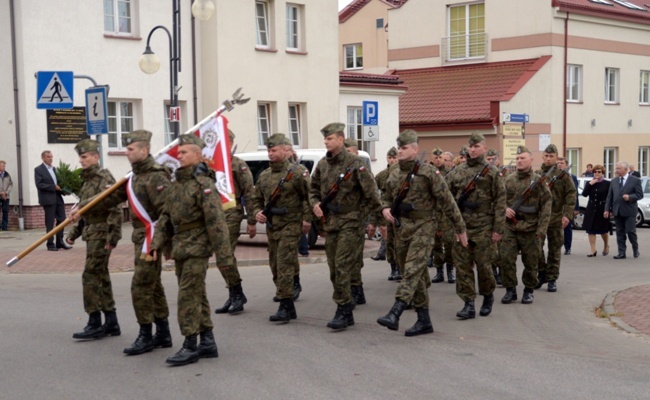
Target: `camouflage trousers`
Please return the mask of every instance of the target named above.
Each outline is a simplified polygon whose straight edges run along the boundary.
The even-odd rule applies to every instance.
[[[492,248],[493,253],[492,268],[499,268],[502,263],[501,260],[501,249],[500,251],[501,246],[501,242],[497,243],[493,243]]]
[[[496,286],[496,282],[491,268],[491,264],[493,259],[493,243],[491,237],[492,232],[488,231],[472,233],[468,231],[468,247],[464,247],[458,242],[454,242],[453,249],[453,254],[454,264],[456,268],[456,294],[465,302],[475,300],[477,293],[476,294],[474,267],[475,264],[478,277],[479,294],[483,296],[489,295],[493,293]]]
[[[501,253],[501,271],[503,286],[506,288],[512,288],[516,287],[518,283],[517,278],[516,265],[518,253],[521,250],[522,260],[524,266],[524,270],[522,276],[522,282],[526,288],[533,289],[537,284],[537,265],[539,257],[539,241],[536,236],[536,232],[515,232],[506,228],[502,241],[500,249]]]
[[[293,288],[294,274],[299,263],[297,249],[300,239],[302,224],[298,222],[296,223],[290,223],[279,229],[267,229],[269,259],[269,263],[272,274],[273,281],[276,287],[276,297],[279,299],[290,299],[293,295]]]
[[[455,235],[453,229],[445,228],[442,232],[442,236],[435,235],[434,242],[433,256],[434,258],[434,266],[438,267],[442,267],[446,263],[449,265],[456,265],[453,256],[453,249],[455,241]],[[438,246],[438,249],[435,248]]]
[[[182,336],[191,336],[205,331],[212,330],[214,326],[210,317],[210,308],[206,293],[205,281],[208,265],[208,258],[189,258],[182,260],[175,260],[175,271],[179,285],[177,305],[178,309],[177,314],[180,328]]]
[[[333,299],[336,304],[341,305],[351,303],[351,277],[353,266],[357,258],[359,227],[349,223],[345,228],[340,230],[327,232],[325,244],[326,255],[330,273],[330,280],[333,286]]]
[[[160,257],[155,261],[147,261],[141,257],[142,253],[142,243],[134,243],[135,258],[134,263],[135,268],[131,286],[131,291],[132,301],[138,324],[148,324],[152,323],[156,320],[167,319],[169,315],[169,311],[165,294],[164,288],[161,282],[162,257]]]
[[[105,240],[88,240],[86,243],[86,257],[84,269],[82,276],[84,310],[89,314],[98,311],[109,312],[115,310],[115,303],[112,290],[112,285],[108,268],[109,258],[112,251],[104,249],[106,243]]]
[[[560,223],[549,224],[546,236],[540,239],[539,245],[540,247],[540,253],[538,265],[538,271],[541,273],[545,273],[547,281],[556,280],[559,278],[559,273],[561,257],[561,249],[564,243],[564,232],[560,222]],[[545,239],[548,239],[548,253],[545,257],[544,250],[544,245]]]
[[[355,260],[352,267],[351,274],[351,286],[360,286],[364,283],[362,281],[361,270],[364,265],[363,256],[365,240],[365,227],[366,226],[362,225],[359,231],[356,245],[355,256]]]
[[[395,228],[392,224],[388,224],[387,228],[386,249],[386,254],[387,262],[392,265],[393,264],[398,264],[397,257],[396,250]],[[400,269],[400,273],[403,273],[403,270],[398,266],[399,271]]]
[[[428,308],[429,300],[427,289],[431,284],[427,266],[427,261],[432,249],[433,243],[431,239],[434,235],[433,222],[429,221],[421,224],[416,234],[408,235],[402,235],[403,228],[396,229],[396,248],[398,263],[403,269],[401,282],[400,282],[395,295],[396,300],[401,300],[408,304],[412,302],[414,307],[419,308]],[[408,223],[406,217],[402,221],[402,228]]]
[[[237,261],[235,257],[235,252],[237,244],[238,239],[240,235],[240,222],[232,221],[227,221],[228,228],[229,232],[229,238],[230,244],[233,254],[233,258],[234,262],[232,266],[228,266],[227,268],[223,268],[220,266],[218,268],[226,284],[226,287],[229,288],[233,287],[237,285],[241,282],[241,278],[238,271],[237,265]]]

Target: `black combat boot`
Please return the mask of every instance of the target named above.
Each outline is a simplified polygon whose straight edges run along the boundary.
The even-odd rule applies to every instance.
[[[506,293],[500,301],[504,304],[509,304],[516,300],[517,300],[517,295],[516,288],[512,287],[514,288],[506,288]]]
[[[208,330],[200,333],[200,342],[198,346],[198,353],[200,358],[214,358],[218,357],[218,349],[214,337],[212,330]]]
[[[377,319],[377,323],[381,325],[386,327],[391,330],[398,330],[399,324],[399,319],[401,315],[406,308],[407,304],[401,300],[396,300],[393,306],[389,312],[384,316]]]
[[[269,320],[273,322],[288,322],[292,319],[295,319],[296,317],[292,299],[281,299],[279,307],[277,312],[269,317]],[[291,312],[293,308],[294,312],[293,318],[291,318]]]
[[[462,320],[475,318],[475,306],[474,301],[467,301],[461,311],[457,312],[456,316]]]
[[[549,281],[547,281],[546,273],[544,272],[539,272],[538,275],[538,282],[536,286],[535,285],[535,289],[539,289],[545,284]]]
[[[434,260],[433,256],[430,256],[427,261],[427,267],[429,268],[433,268],[434,266]]]
[[[124,349],[123,352],[128,355],[137,355],[145,353],[153,350],[154,348],[152,333],[152,324],[151,323],[147,324],[141,324],[139,334],[134,343],[130,346]]]
[[[355,303],[359,305],[366,304],[366,300],[362,284],[358,286],[352,286],[353,291],[354,295]],[[356,289],[356,290],[353,289],[357,288]]]
[[[119,326],[116,314],[116,311],[111,311],[109,312],[105,312],[105,322],[102,327],[104,330],[104,336],[120,336],[121,334],[120,326]]]
[[[499,271],[498,267],[495,266],[491,269],[493,269],[493,274],[497,285],[501,286],[502,284],[501,275]]]
[[[382,239],[380,244],[380,248],[375,256],[370,257],[371,259],[376,261],[381,260],[386,260],[386,243],[384,239]]]
[[[353,315],[353,309],[350,304],[346,305],[345,304],[345,309],[344,311],[347,322],[348,327],[354,325],[355,323]]]
[[[396,269],[394,281],[398,281],[398,282],[402,280],[402,275],[399,269],[399,267],[396,263]]]
[[[456,280],[454,272],[454,266],[451,264],[447,263],[446,266],[447,271],[448,283],[450,283],[451,284],[456,282]]]
[[[529,288],[525,288],[523,293],[522,300],[521,299],[522,304],[532,304],[534,296],[533,295],[533,289]]]
[[[327,323],[327,327],[337,330],[347,328],[349,325],[349,316],[352,316],[352,308],[350,303],[342,305],[338,305],[335,315],[333,319]]]
[[[79,339],[95,339],[105,337],[103,327],[101,321],[101,311],[97,311],[89,314],[89,318],[87,324],[83,329],[83,331],[74,333],[72,338]]]
[[[436,266],[436,273],[435,277],[430,281],[433,283],[439,283],[444,281],[444,277],[443,268],[442,266]]]
[[[297,301],[299,299],[302,289],[302,287],[300,283],[300,279],[299,275],[295,275],[294,277],[293,292],[293,301]]]
[[[405,336],[415,336],[434,332],[431,322],[428,308],[416,308],[417,315],[417,319],[416,323],[412,327],[405,331]]]
[[[243,292],[242,287],[240,283],[233,287],[233,294],[231,298],[231,304],[228,310],[229,315],[236,314],[244,310],[244,305],[247,301],[247,299]]]
[[[557,290],[557,285],[556,280],[550,280],[548,281],[547,290],[549,292],[556,292]]]
[[[169,324],[167,319],[155,320],[156,332],[153,337],[153,343],[154,347],[159,348],[157,347],[166,348],[172,347],[172,339],[169,328]]]
[[[227,313],[232,303],[233,291],[233,289],[229,287],[228,289],[229,293],[229,297],[228,298],[222,307],[215,309],[215,314],[223,314]]]
[[[398,273],[398,269],[396,264],[390,264],[390,265],[391,270],[387,280],[390,281],[396,280],[396,277]]]
[[[479,313],[481,317],[482,316],[487,316],[491,313],[493,304],[494,302],[494,296],[495,295],[491,294],[490,295],[484,296],[483,302]]]
[[[183,346],[176,354],[167,358],[166,363],[170,364],[174,366],[180,366],[196,362],[201,358],[198,351],[197,344],[197,334],[189,336],[186,336],[184,341]]]

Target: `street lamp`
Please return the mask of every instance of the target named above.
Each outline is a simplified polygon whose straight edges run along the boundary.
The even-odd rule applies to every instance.
[[[154,32],[159,29],[164,30],[167,34],[169,41],[170,63],[170,107],[178,107],[178,91],[181,89],[178,86],[178,72],[181,72],[181,47],[180,43],[181,37],[181,11],[180,0],[172,0],[173,6],[173,20],[172,33],[165,27],[161,25],[156,26],[149,32],[146,44],[146,48],[139,61],[139,66],[142,71],[148,74],[152,74],[158,71],[160,67],[160,60],[156,54],[151,50],[150,44],[150,40]],[[215,7],[211,0],[195,0],[192,5],[192,13],[196,19],[205,20],[210,18],[214,12]],[[178,121],[171,122],[175,139],[179,134],[179,125]]]

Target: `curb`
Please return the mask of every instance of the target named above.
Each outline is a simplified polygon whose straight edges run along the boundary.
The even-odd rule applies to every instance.
[[[616,297],[621,291],[613,291],[608,293],[601,304],[603,310],[607,315],[611,323],[612,323],[620,329],[632,334],[644,334],[625,322],[623,320],[621,317],[615,315],[617,312],[615,308],[614,304]]]

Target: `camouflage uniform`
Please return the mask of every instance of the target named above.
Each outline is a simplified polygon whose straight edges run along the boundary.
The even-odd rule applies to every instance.
[[[117,206],[105,211],[89,210],[82,217],[68,232],[67,239],[73,241],[80,236],[86,243],[86,260],[82,277],[84,309],[90,316],[97,316],[101,310],[105,313],[106,321],[104,328],[104,333],[116,336],[120,334],[120,330],[115,312],[115,304],[108,266],[111,250],[105,249],[105,245],[116,246],[121,237],[122,210]],[[79,193],[80,201],[84,201],[102,192],[114,184],[115,180],[109,170],[100,168],[97,164],[88,167],[81,172],[83,183]],[[95,152],[99,150],[99,143],[93,140],[86,139],[78,143],[75,149],[80,156],[88,152]],[[76,334],[75,338],[87,338]]]
[[[386,231],[387,233],[387,237],[382,237],[380,250],[378,252],[376,259],[383,259],[380,256],[381,252],[381,248],[384,248],[384,252],[385,258],[391,267],[391,273],[388,278],[388,280],[401,280],[401,275],[398,270],[395,247],[394,230],[392,224],[388,224]],[[386,184],[392,165],[388,165],[387,168],[378,173],[375,177],[375,181],[380,192],[382,199],[385,194]],[[388,154],[397,157],[397,150],[392,147]]]
[[[516,293],[517,280],[516,265],[517,256],[520,250],[524,269],[522,281],[527,291],[532,292],[537,282],[537,267],[539,256],[539,237],[543,236],[548,226],[551,210],[550,192],[546,185],[536,185],[531,196],[524,202],[518,213],[519,218],[515,226],[511,221],[506,221],[506,230],[501,244],[502,276],[503,286],[515,294],[512,300],[517,300]],[[531,170],[527,171],[517,171],[508,175],[505,179],[506,199],[506,207],[511,207],[524,192],[533,180],[537,180],[541,178]]]
[[[576,200],[576,188],[571,178],[570,174],[565,173],[562,177],[555,181],[551,190],[552,198],[552,210],[550,220],[547,231],[541,236],[540,243],[540,257],[538,267],[538,283],[536,287],[539,288],[546,282],[552,282],[548,291],[554,291],[555,283],[559,276],[560,263],[561,257],[561,248],[564,243],[564,231],[562,225],[562,217],[567,217],[571,222],[573,219],[573,212]],[[556,165],[551,166],[547,166],[543,164],[540,170],[535,172],[539,174],[546,174],[551,168],[555,167],[553,173],[548,177],[547,184],[556,176],[563,172]],[[557,153],[556,147],[551,144],[544,151],[548,153]],[[548,237],[548,257],[544,256],[544,241]]]
[[[436,275],[431,282],[435,283],[444,282],[444,277],[443,266],[446,264],[448,283],[455,283],[456,279],[454,272],[454,261],[452,251],[455,240],[455,236],[450,222],[443,212],[439,204],[436,207],[436,223],[437,221],[436,233],[434,236],[434,247],[432,251],[432,257],[427,266],[436,267]],[[444,164],[437,168],[444,180],[449,184],[449,179],[452,174],[452,170],[447,170]],[[438,232],[442,233],[438,237]]]
[[[489,170],[485,176],[478,178],[475,188],[460,206],[463,210],[462,215],[467,228],[469,246],[466,248],[455,242],[452,250],[457,272],[457,278],[456,291],[458,295],[469,308],[466,313],[459,312],[459,318],[474,318],[474,301],[476,297],[475,278],[473,267],[475,263],[478,277],[479,294],[485,297],[481,315],[485,316],[490,314],[493,300],[493,294],[496,284],[491,265],[494,256],[492,252],[493,246],[492,233],[504,234],[505,189],[496,167],[490,165]],[[466,163],[460,164],[448,181],[451,194],[459,201],[467,186],[486,166],[483,155],[473,158],[468,158]],[[474,134],[470,139],[470,144],[481,142],[485,139],[479,134]]]

